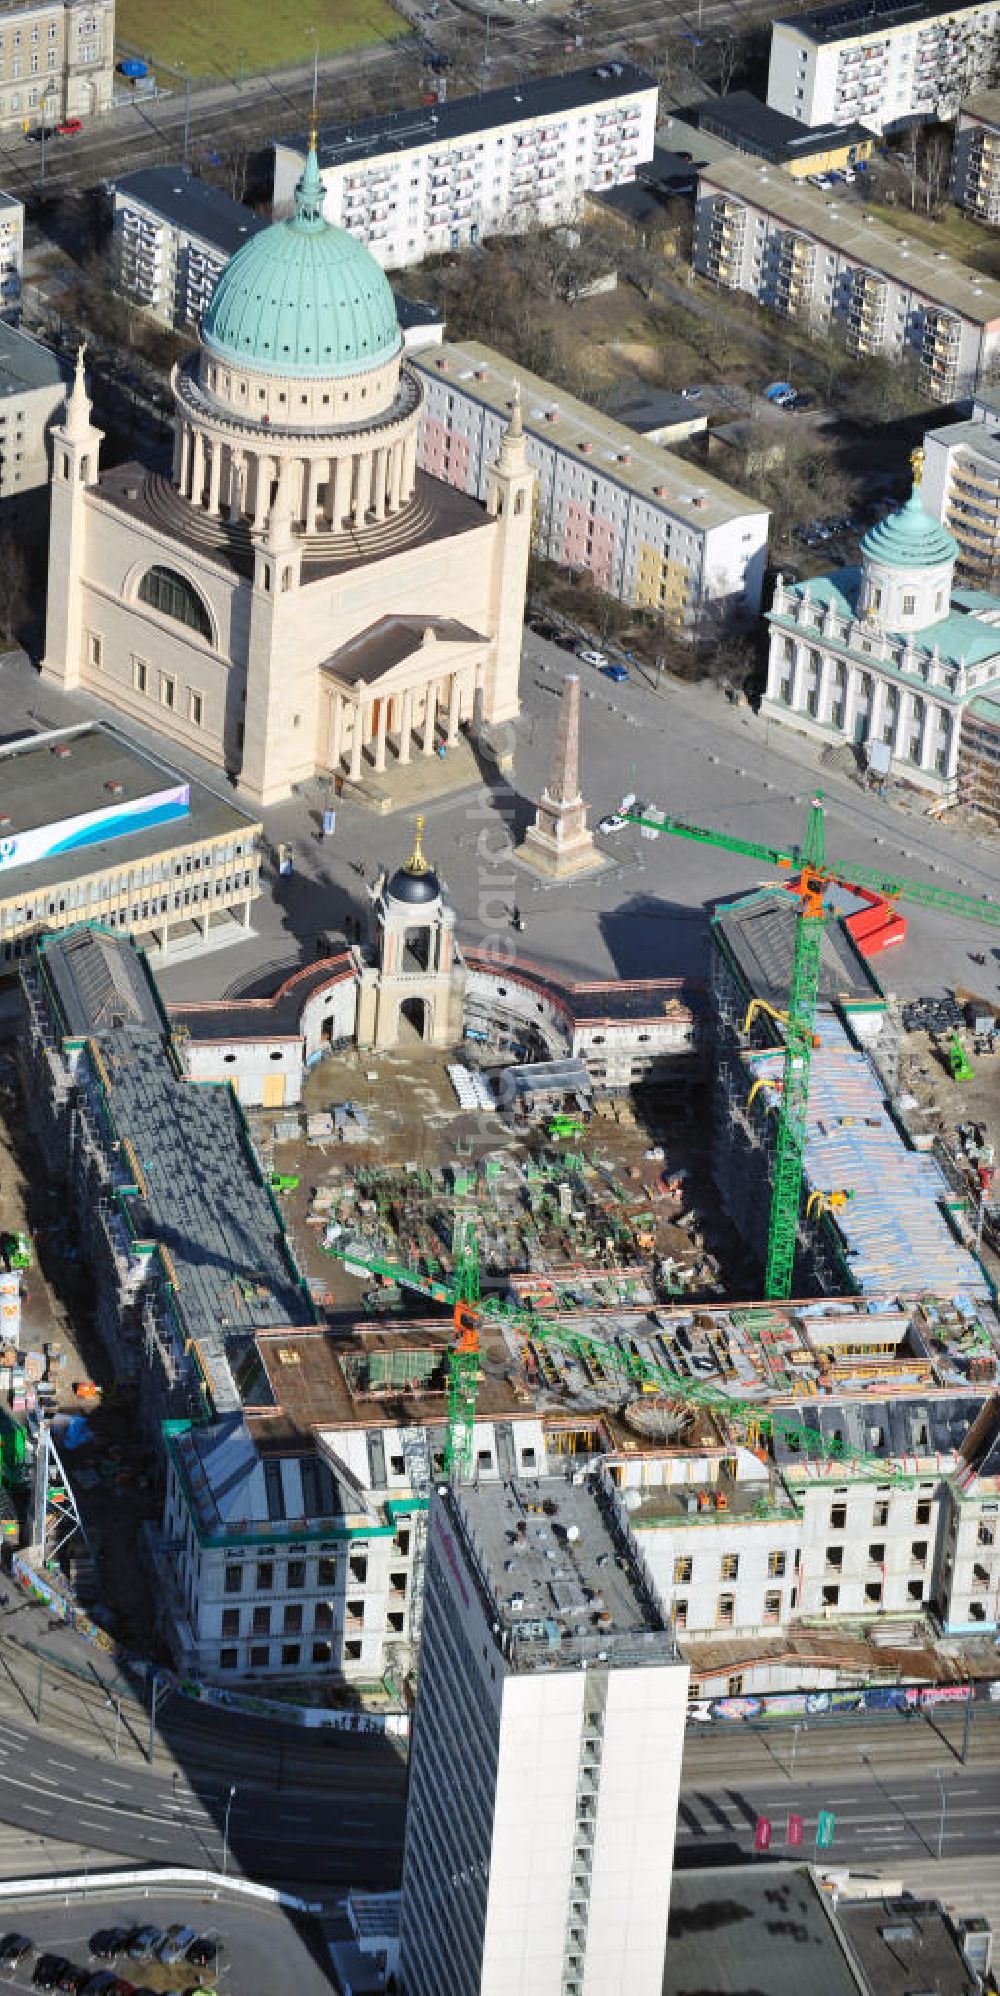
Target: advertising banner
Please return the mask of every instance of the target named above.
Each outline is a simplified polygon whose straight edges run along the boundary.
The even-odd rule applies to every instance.
[[[767,1852],[770,1848],[772,1836],[772,1824],[771,1819],[765,1816],[758,1816],[755,1827],[754,1848],[757,1852]]]
[[[835,1829],[835,1816],[833,1812],[821,1810],[818,1816],[816,1834],[816,1849],[827,1849],[831,1847],[834,1841]]]
[[[31,827],[20,833],[0,835],[0,872],[170,821],[188,814],[190,806],[190,786],[185,783],[44,825]]]
[[[801,1815],[794,1813],[789,1813],[787,1819],[787,1828],[786,1841],[789,1847],[798,1847],[802,1845],[804,1838],[804,1820]]]

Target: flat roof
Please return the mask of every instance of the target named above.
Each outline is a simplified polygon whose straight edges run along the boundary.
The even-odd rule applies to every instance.
[[[357,1326],[351,1336],[319,1326],[288,1332],[259,1333],[255,1341],[268,1390],[260,1405],[274,1409],[251,1417],[255,1438],[263,1446],[299,1445],[322,1430],[422,1426],[444,1430],[447,1419],[447,1363],[453,1329],[443,1305],[441,1317],[375,1329]],[[501,1338],[483,1326],[482,1334],[492,1368],[482,1376],[477,1397],[477,1415],[484,1420],[534,1417],[534,1411],[502,1374],[501,1367],[511,1361]]]
[[[486,131],[563,115],[641,92],[657,92],[656,80],[630,62],[617,61],[571,72],[521,81],[473,96],[452,99],[427,107],[419,106],[362,120],[322,126],[319,131],[318,154],[320,169],[339,167],[346,163],[402,153],[481,134]],[[306,132],[296,132],[276,142],[276,146],[305,156],[309,139]]]
[[[828,1905],[805,1866],[766,1863],[674,1871],[670,1890],[670,1909],[662,1996],[762,1996],[800,1996],[858,1996],[859,1988]]]
[[[963,100],[959,107],[960,115],[971,117],[985,124],[1000,125],[1000,88],[985,91]]]
[[[947,229],[934,230],[922,222],[920,235],[908,235],[904,226],[897,229],[877,218],[866,222],[862,199],[848,190],[839,200],[783,173],[772,171],[745,158],[717,161],[699,171],[699,192],[731,194],[811,237],[942,307],[984,327],[1000,323],[1000,282],[967,267],[954,252]]]
[[[748,90],[738,90],[720,98],[709,99],[691,108],[690,114],[701,130],[716,134],[736,147],[738,151],[751,151],[780,163],[788,163],[814,153],[846,149],[853,144],[873,146],[872,134],[859,125],[824,125],[805,127],[795,119],[764,103]]]
[[[943,15],[951,16],[972,10],[973,0],[928,0],[842,0],[842,4],[837,4],[798,16],[776,20],[773,25],[782,27],[817,45],[846,40],[866,39],[895,28],[931,21]]]
[[[44,846],[44,827],[56,828],[73,818],[108,813],[107,836],[41,854],[24,862],[0,863],[0,900],[16,899],[65,881],[83,878],[115,864],[135,863],[159,853],[227,836],[248,836],[260,829],[259,820],[197,779],[181,773],[106,723],[97,722],[35,735],[0,747],[0,805],[11,823],[0,831],[0,839],[36,834],[35,845]],[[182,787],[187,793],[187,807],[175,815],[144,823],[141,809],[130,823],[125,807]],[[115,825],[115,813],[121,813],[120,828]],[[68,755],[53,752],[68,747]]]
[[[233,254],[251,236],[267,225],[266,220],[213,185],[197,177],[181,163],[141,168],[120,177],[114,183],[115,195],[151,208],[176,227],[207,242],[227,256]]]
[[[612,1666],[628,1663],[664,1664],[679,1661],[668,1618],[631,1537],[623,1527],[612,1499],[597,1483],[577,1483],[567,1477],[451,1486],[439,1494],[449,1521],[460,1535],[467,1563],[485,1596],[489,1618],[508,1663],[517,1671],[576,1668],[603,1655]]]
[[[64,390],[68,382],[68,372],[50,349],[26,333],[0,320],[0,396],[15,396],[30,390],[58,387]]]
[[[697,466],[637,435],[634,431],[479,342],[445,342],[439,347],[414,356],[413,364],[427,379],[442,379],[507,421],[519,389],[529,459],[538,463],[534,443],[536,437],[584,465],[594,474],[608,477],[627,491],[678,518],[696,534],[738,519],[768,520],[767,510]]]
[[[877,1996],[913,1996],[916,1991],[948,1990],[950,1996],[976,1996],[983,1986],[965,1960],[951,1924],[939,1901],[910,1897],[869,1899],[852,1902],[839,1901],[837,1919],[862,1965],[869,1989]],[[968,1910],[973,1910],[976,1896],[973,1888],[969,1895]],[[816,1996],[811,1974],[810,1991]]]

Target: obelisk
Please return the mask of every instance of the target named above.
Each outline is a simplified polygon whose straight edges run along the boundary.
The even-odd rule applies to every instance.
[[[604,857],[596,850],[586,822],[587,810],[579,786],[580,678],[574,673],[565,676],[548,778],[533,821],[516,853],[519,859],[552,877],[567,877],[604,866]]]

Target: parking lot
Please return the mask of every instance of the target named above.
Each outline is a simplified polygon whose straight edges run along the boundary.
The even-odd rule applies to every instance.
[[[2,1936],[16,1932],[32,1939],[31,1950],[14,1970],[0,1967],[0,1987],[23,1991],[44,1988],[82,1992],[96,1976],[106,1975],[105,1996],[173,1992],[220,1991],[226,1996],[263,1996],[263,1992],[285,1988],[299,1996],[328,1996],[331,1981],[323,1965],[325,1950],[317,1924],[300,1921],[280,1907],[209,1894],[194,1885],[187,1891],[153,1889],[147,1897],[133,1890],[112,1894],[98,1890],[78,1893],[72,1900],[31,1905],[8,1900],[0,1917]],[[177,1923],[195,1929],[197,1935],[218,1943],[217,1965],[201,1965],[185,1958],[174,1964],[129,1958],[127,1947],[110,1959],[102,1959],[90,1945],[109,1930],[120,1929],[131,1935],[148,1925],[165,1932]],[[66,1966],[50,1981],[45,1957],[59,1958]]]

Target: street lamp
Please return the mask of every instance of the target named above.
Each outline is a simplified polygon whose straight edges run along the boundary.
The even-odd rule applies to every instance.
[[[237,1784],[233,1783],[229,1790],[224,1821],[223,1850],[222,1855],[223,1859],[222,1866],[223,1876],[227,1875],[229,1850],[229,1831],[230,1815],[233,1799],[237,1791]]]
[[[52,83],[48,83],[41,95],[40,104],[41,122],[39,127],[40,143],[40,191],[44,192],[45,180],[45,158],[47,106],[51,98],[54,87]]]

